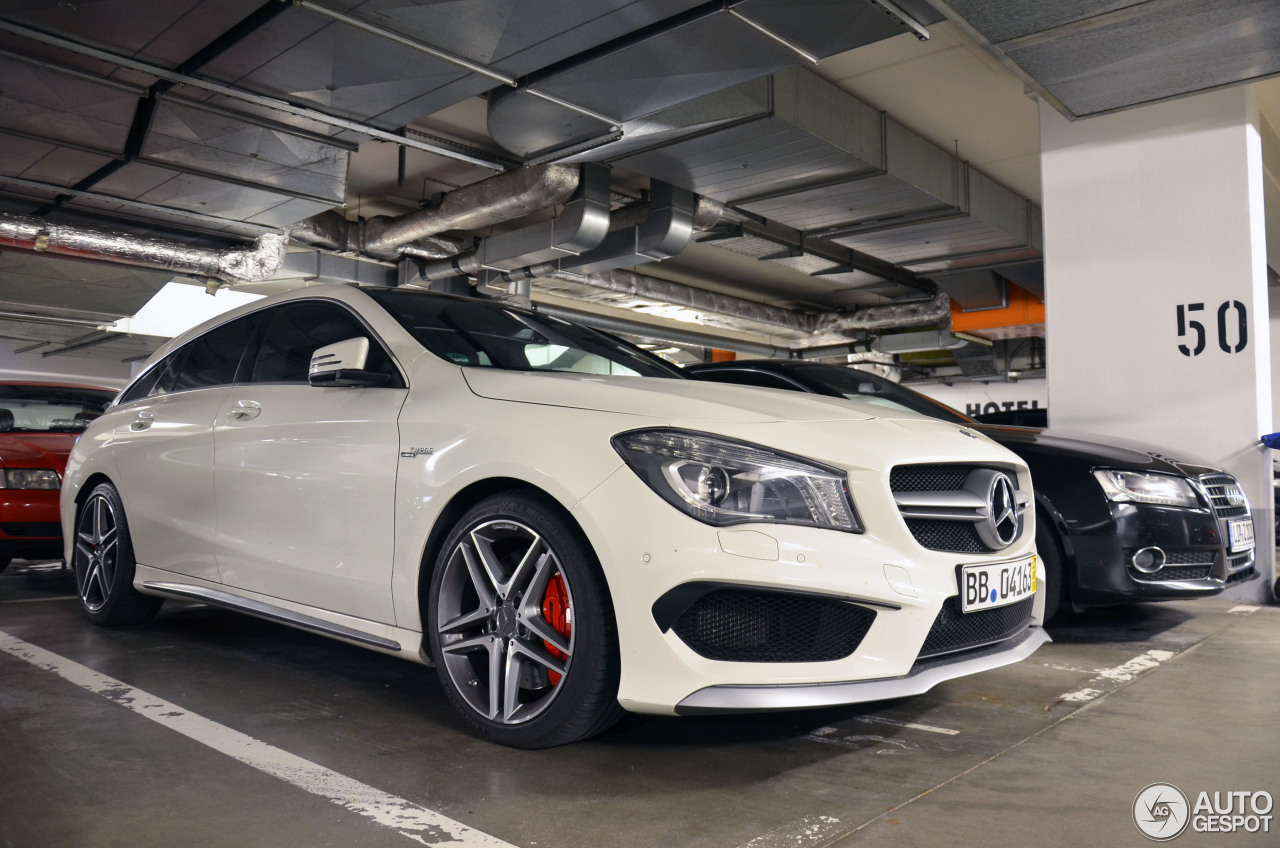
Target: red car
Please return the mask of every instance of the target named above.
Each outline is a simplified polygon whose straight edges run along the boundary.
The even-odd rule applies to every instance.
[[[60,489],[68,455],[77,437],[91,421],[103,413],[116,394],[114,390],[90,386],[17,382],[0,383],[0,572],[15,558],[36,559],[62,559],[62,539],[59,508]]]

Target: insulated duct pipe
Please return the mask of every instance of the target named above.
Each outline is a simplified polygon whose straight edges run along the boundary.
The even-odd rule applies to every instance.
[[[169,241],[95,229],[53,224],[38,218],[0,213],[0,246],[90,260],[102,261],[216,279],[229,283],[251,282],[267,278],[281,266],[288,244],[288,236],[280,233],[266,233],[260,236],[252,247],[217,250],[189,246]]]
[[[289,229],[290,238],[306,245],[339,252],[360,252],[363,232],[361,223],[349,221],[337,211],[327,211],[297,223]],[[461,252],[461,243],[456,240],[437,235],[422,237],[413,242],[397,247],[398,255],[420,259],[437,260],[453,256]]]
[[[308,244],[333,250],[354,251],[379,259],[395,260],[403,253],[418,258],[445,258],[459,252],[449,239],[439,239],[438,234],[448,230],[481,228],[515,219],[568,201],[577,189],[581,175],[581,165],[546,164],[513,170],[447,193],[437,205],[399,217],[377,216],[362,222],[350,222],[337,212],[328,211],[304,220],[291,229],[291,237]]]
[[[581,167],[574,165],[549,164],[518,169],[448,192],[439,204],[401,217],[378,216],[365,221],[361,237],[361,252],[380,259],[396,259],[399,247],[448,230],[471,230],[515,219],[568,201],[579,185]]]
[[[950,298],[942,291],[930,300],[900,304],[866,307],[847,313],[838,312],[807,314],[718,293],[622,269],[583,274],[536,267],[527,270],[530,277],[544,276],[646,300],[681,306],[696,312],[707,313],[808,335],[841,334],[860,330],[873,331],[894,328],[943,324],[950,319]]]

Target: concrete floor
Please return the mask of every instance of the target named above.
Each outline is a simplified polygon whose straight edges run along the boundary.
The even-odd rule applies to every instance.
[[[432,670],[231,613],[170,601],[155,622],[134,629],[97,629],[81,618],[66,571],[18,562],[0,576],[0,634],[45,649],[247,736],[497,838],[465,844],[598,848],[602,846],[685,848],[849,848],[856,845],[1133,846],[1149,844],[1131,820],[1134,798],[1148,784],[1168,781],[1187,793],[1266,790],[1280,799],[1280,609],[1219,600],[1088,611],[1049,629],[1056,640],[1020,665],[949,683],[920,698],[859,708],[729,718],[631,718],[602,738],[551,751],[521,752],[494,747],[467,734],[445,703]],[[448,829],[413,831],[382,824],[125,709],[132,695],[90,692],[9,652],[0,651],[0,846],[396,846],[449,843]],[[1280,845],[1275,827],[1270,835],[1183,833],[1177,846]]]

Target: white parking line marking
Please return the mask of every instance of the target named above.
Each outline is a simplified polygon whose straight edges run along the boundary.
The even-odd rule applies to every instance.
[[[840,823],[839,819],[824,815],[806,817],[796,822],[773,830],[748,842],[743,848],[803,848],[811,845],[826,844],[828,838]]]
[[[43,597],[0,601],[0,604],[8,604],[31,603],[55,601],[77,600],[77,596],[51,596]]]
[[[423,845],[456,848],[516,848],[509,843],[406,800],[384,792],[217,723],[77,663],[0,631],[0,650],[47,671],[232,758],[361,815]]]
[[[1175,656],[1174,652],[1159,650],[1150,650],[1116,667],[1097,670],[1096,675],[1088,682],[1099,682],[1106,680],[1121,683],[1128,682]],[[1070,702],[1081,703],[1093,700],[1103,694],[1103,690],[1088,687],[1061,695],[1058,702]]]
[[[857,717],[857,721],[869,722],[889,725],[945,735],[959,735],[960,731],[931,725],[897,720],[878,716],[865,715]]]
[[[1259,610],[1261,607],[1256,605],[1242,604],[1232,608],[1227,611],[1230,614],[1251,614]]]

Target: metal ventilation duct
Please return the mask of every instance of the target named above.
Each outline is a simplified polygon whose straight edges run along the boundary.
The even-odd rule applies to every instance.
[[[78,258],[174,272],[233,283],[261,280],[271,275],[283,261],[288,242],[287,235],[276,233],[262,234],[253,248],[216,250],[197,248],[158,239],[144,238],[108,231],[55,224],[37,218],[0,213],[0,246]]]
[[[534,158],[607,137],[627,122],[768,74],[908,32],[927,39],[925,27],[894,3],[865,0],[730,0],[726,2],[706,2],[579,55],[529,74],[517,88],[494,91],[489,101],[489,132],[496,142],[521,157]]]
[[[922,274],[948,269],[1039,258],[1041,241],[1039,210],[956,157],[810,71],[798,67],[734,87],[624,125],[622,139],[576,157],[612,163],[678,185],[803,232],[806,237],[825,240]],[[820,268],[815,272],[827,276],[840,269]]]

